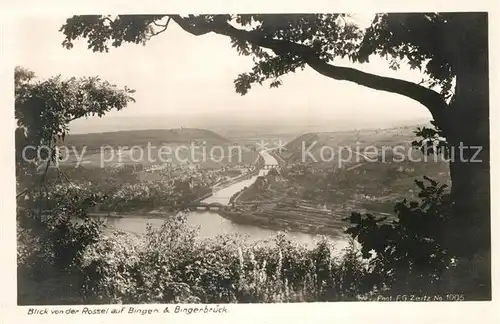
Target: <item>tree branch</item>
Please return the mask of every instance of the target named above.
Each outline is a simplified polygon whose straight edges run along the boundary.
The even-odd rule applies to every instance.
[[[164,28],[156,32],[151,32],[153,33],[149,36],[151,37],[155,36],[161,33],[162,33],[167,30],[170,20],[171,22],[171,17],[169,17],[167,21],[164,25],[159,24],[154,21],[153,20],[153,24],[159,27],[163,27]]]
[[[424,105],[431,113],[434,119],[443,130],[446,129],[446,120],[445,116],[447,104],[443,97],[439,93],[414,83],[395,78],[385,77],[361,71],[353,68],[334,66],[316,58],[311,58],[306,60],[307,64],[311,66],[316,71],[321,74],[337,80],[343,80],[350,81],[377,90],[385,91],[402,95],[412,99]]]
[[[111,26],[114,22],[111,18],[108,17],[104,17],[103,19],[104,21],[108,21]]]
[[[207,26],[209,25],[202,26],[198,26],[190,24],[189,23],[185,18],[183,18],[179,15],[170,15],[169,17],[177,23],[182,29],[191,34],[197,36],[203,35],[209,33],[213,31],[212,29]]]
[[[281,55],[291,53],[301,57],[309,66],[319,73],[328,77],[338,80],[350,81],[377,90],[385,91],[402,95],[412,99],[422,104],[429,110],[441,129],[446,130],[447,128],[445,115],[447,106],[445,99],[437,92],[414,83],[395,78],[385,77],[365,72],[352,68],[336,66],[329,63],[319,58],[318,53],[308,46],[283,40],[268,38],[265,34],[254,31],[248,31],[235,28],[228,23],[211,23],[194,25],[189,23],[187,20],[177,15],[172,15],[171,17],[181,28],[190,33],[197,36],[206,34],[212,32],[218,34],[236,38],[253,44],[273,50],[276,55]]]
[[[19,192],[16,196],[16,199],[23,195],[24,194],[28,192],[29,188],[24,189],[20,194]]]

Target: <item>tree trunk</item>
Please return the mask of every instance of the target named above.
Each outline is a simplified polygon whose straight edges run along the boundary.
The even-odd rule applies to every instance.
[[[460,59],[460,67],[457,71],[455,98],[449,117],[450,132],[447,137],[452,149],[450,168],[452,183],[452,195],[454,203],[454,212],[448,237],[448,245],[453,253],[458,257],[460,267],[464,275],[459,278],[468,282],[462,282],[463,292],[474,299],[491,299],[491,241],[490,208],[490,156],[489,133],[489,94],[487,37],[476,35],[464,35],[465,40],[470,40],[467,49],[462,52]],[[487,27],[481,31],[487,35]]]
[[[467,280],[460,282],[461,292],[474,299],[491,299],[491,258],[490,207],[490,175],[488,162],[475,163],[471,162],[454,162],[450,163],[452,182],[452,194],[454,202],[454,210],[448,235],[448,246],[453,255],[457,255],[461,275],[459,276],[460,280]]]

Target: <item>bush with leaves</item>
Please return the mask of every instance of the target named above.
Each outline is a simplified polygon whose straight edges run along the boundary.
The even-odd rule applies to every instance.
[[[92,196],[81,196],[79,191],[69,187],[66,191],[50,192],[42,203],[36,199],[18,210],[18,282],[20,290],[20,303],[39,302],[57,302],[62,303],[68,298],[77,302],[81,283],[81,258],[85,249],[101,239],[101,223],[88,218],[86,212],[89,207],[94,205],[98,197]],[[44,288],[33,289],[29,286],[43,287]]]
[[[346,231],[361,244],[361,251],[364,258],[369,260],[369,269],[373,285],[382,290],[386,290],[393,294],[450,292],[443,279],[453,268],[453,256],[449,252],[446,245],[446,236],[449,231],[452,203],[449,193],[445,191],[447,185],[441,185],[428,177],[424,177],[428,184],[418,180],[414,181],[421,190],[419,194],[420,201],[403,201],[396,204],[394,210],[398,218],[389,223],[386,218],[377,218],[371,214],[363,215],[353,212],[349,220],[354,225]]]
[[[101,117],[113,109],[121,110],[134,100],[131,96],[135,91],[126,87],[122,89],[98,77],[70,78],[54,77],[43,80],[37,79],[32,71],[21,67],[16,67],[14,75],[15,93],[15,116],[17,127],[15,131],[16,149],[16,178],[18,205],[17,219],[18,223],[18,282],[20,303],[32,303],[51,302],[64,303],[67,296],[73,301],[79,292],[80,257],[87,246],[98,241],[100,236],[100,224],[88,218],[86,214],[89,208],[102,198],[92,193],[76,188],[60,185],[56,188],[46,180],[50,167],[57,160],[56,145],[65,139],[71,121],[84,117],[95,116]],[[58,176],[64,173],[57,167]]]
[[[325,238],[313,248],[303,246],[279,234],[273,242],[250,243],[240,237],[224,235],[215,238],[199,240],[195,230],[186,224],[185,215],[170,217],[159,229],[149,228],[145,237],[138,237],[131,234],[115,233],[96,243],[88,246],[84,254],[82,269],[85,276],[84,294],[88,303],[228,303],[352,300],[371,291],[364,279],[367,267],[353,247],[341,257],[336,255],[332,242]]]
[[[137,268],[139,252],[144,246],[144,240],[140,237],[117,231],[114,231],[102,237],[98,242],[87,248],[83,256],[81,265],[84,272],[84,281],[82,289],[83,295],[87,302],[107,303],[126,302],[134,302],[131,300],[122,299],[122,296],[131,295],[134,284],[132,274]]]

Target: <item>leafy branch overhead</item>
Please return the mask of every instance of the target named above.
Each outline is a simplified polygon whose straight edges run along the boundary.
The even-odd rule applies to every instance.
[[[425,14],[376,14],[369,28],[363,29],[359,27],[355,16],[344,14],[300,14],[278,15],[270,14],[236,15],[162,15],[72,16],[61,29],[66,37],[62,45],[72,49],[74,41],[81,37],[86,38],[89,49],[99,52],[108,51],[110,47],[120,47],[124,42],[144,44],[152,37],[164,32],[172,20],[184,30],[196,36],[212,33],[228,36],[239,54],[252,57],[254,62],[252,70],[238,75],[234,83],[237,92],[243,95],[255,84],[262,84],[267,81],[270,87],[281,86],[283,75],[309,66],[321,74],[335,79],[351,81],[375,89],[404,95],[421,103],[428,108],[436,121],[444,130],[447,126],[445,120],[446,111],[453,96],[454,77],[474,54],[470,42],[482,43],[471,36],[482,27],[473,17],[454,13],[429,13]],[[346,58],[353,62],[361,63],[368,62],[372,55],[387,57],[392,69],[397,69],[403,64],[407,64],[413,69],[420,69],[427,77],[419,84],[362,72],[358,70],[334,65],[335,58]]]

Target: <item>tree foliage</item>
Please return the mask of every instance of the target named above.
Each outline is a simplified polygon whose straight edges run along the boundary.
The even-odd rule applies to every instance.
[[[25,199],[18,199],[17,227],[18,233],[18,286],[20,302],[37,302],[39,298],[44,298],[43,294],[56,294],[58,299],[67,296],[74,298],[74,286],[78,285],[78,274],[74,272],[85,248],[99,240],[101,233],[101,223],[87,217],[87,211],[102,199],[98,194],[92,193],[86,194],[66,184],[59,190],[55,187],[47,184],[47,173],[50,163],[56,159],[55,149],[64,139],[69,130],[69,123],[76,119],[93,116],[102,116],[113,109],[121,110],[133,99],[131,95],[134,91],[128,88],[120,89],[114,85],[97,77],[75,78],[63,79],[60,75],[41,81],[36,79],[34,72],[22,67],[17,67],[14,74],[15,88],[15,115],[17,126],[15,131],[17,184],[23,190],[17,195]],[[35,167],[45,161],[46,165],[38,181]],[[58,280],[60,284],[49,284]],[[52,292],[54,288],[62,290]]]
[[[70,78],[66,79],[59,75],[45,80],[37,80],[34,72],[19,66],[15,69],[14,79],[15,83],[15,118],[18,126],[15,131],[16,165],[18,177],[18,184],[32,181],[31,177],[38,166],[48,161],[47,168],[56,158],[55,149],[56,145],[62,142],[69,130],[69,123],[77,119],[95,116],[100,117],[113,109],[120,110],[126,107],[128,103],[134,101],[132,95],[135,91],[126,87],[121,89],[114,85],[97,77]]]
[[[234,80],[237,93],[244,94],[255,84],[268,83],[271,88],[282,84],[281,76],[296,71],[308,65],[320,73],[336,79],[352,81],[376,89],[402,94],[420,102],[428,108],[442,128],[446,128],[444,119],[445,110],[454,99],[454,78],[463,71],[465,65],[472,63],[478,51],[485,51],[484,40],[487,36],[484,14],[438,13],[401,14],[376,14],[370,25],[365,29],[360,27],[355,15],[343,14],[276,14],[206,15],[160,15],[76,16],[69,18],[61,30],[66,36],[63,45],[71,49],[75,40],[82,37],[87,40],[89,49],[96,51],[108,51],[111,46],[117,47],[126,42],[145,44],[150,38],[166,30],[170,21],[175,21],[181,28],[194,35],[214,33],[230,37],[232,45],[239,54],[253,57],[254,65],[251,71],[242,73]],[[335,65],[335,58],[345,58],[358,63],[368,62],[373,55],[387,57],[392,69],[397,69],[404,63],[423,72],[422,84],[415,84],[401,80],[382,77]]]
[[[97,77],[70,78],[65,79],[60,76],[53,77],[42,81],[35,80],[35,73],[18,66],[15,71],[15,117],[17,122],[16,137],[16,151],[20,154],[25,146],[30,145],[36,148],[42,145],[53,147],[59,139],[63,140],[69,129],[69,123],[74,120],[92,116],[102,117],[106,113],[113,109],[120,110],[126,107],[128,103],[134,100],[131,96],[135,91],[126,87],[121,90],[114,85]],[[18,163],[25,162],[18,157]]]
[[[446,190],[446,185],[442,185],[425,176],[426,183],[419,180],[415,181],[420,190],[419,197],[421,201],[410,201],[404,200],[396,204],[394,208],[397,218],[389,222],[386,218],[377,218],[371,214],[363,215],[354,211],[349,219],[353,226],[345,231],[360,242],[363,257],[369,260],[369,269],[375,284],[381,288],[385,285],[389,286],[391,293],[437,293],[445,291],[451,292],[444,281],[445,276],[450,270],[454,254],[449,252],[446,245],[446,231],[450,224],[452,209],[452,203],[450,195]]]

